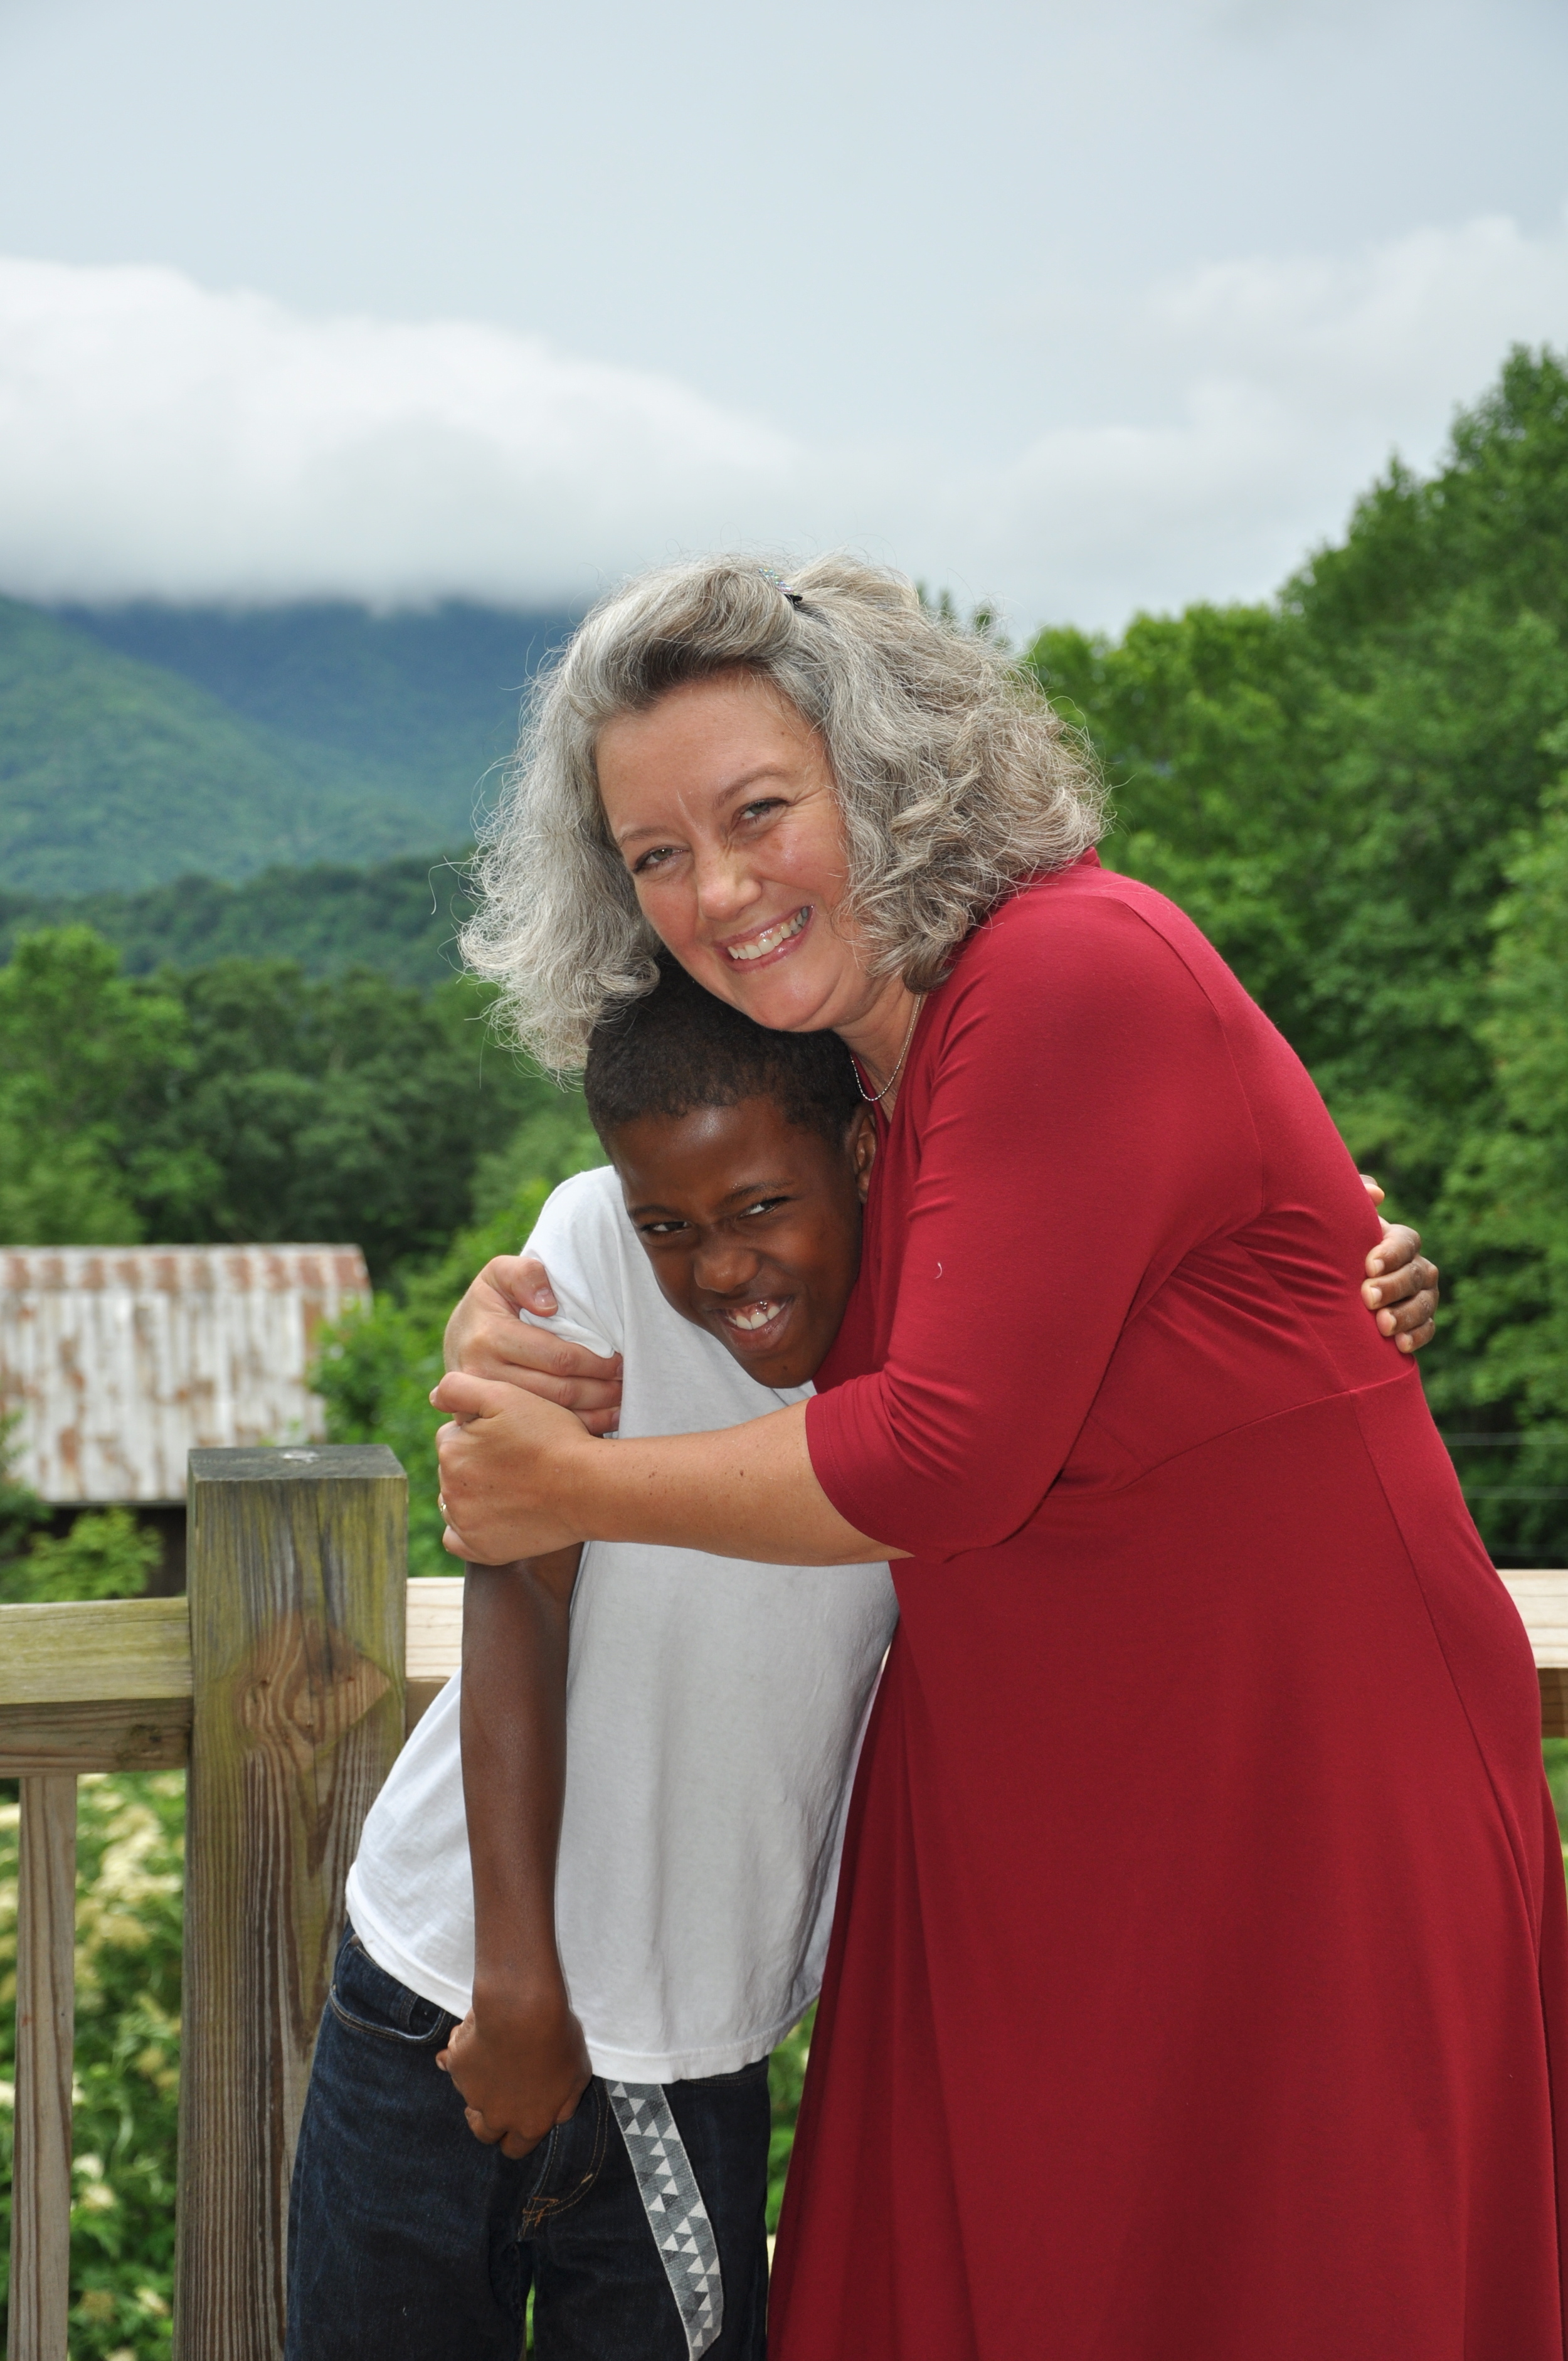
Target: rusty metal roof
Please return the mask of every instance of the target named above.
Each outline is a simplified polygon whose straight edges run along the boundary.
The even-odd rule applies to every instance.
[[[186,1454],[192,1447],[281,1444],[321,1437],[322,1404],[307,1390],[307,1370],[316,1329],[372,1292],[361,1251],[347,1244],[120,1248],[0,1246],[0,1414],[21,1413],[11,1439],[13,1473],[49,1502],[172,1501],[184,1498]]]

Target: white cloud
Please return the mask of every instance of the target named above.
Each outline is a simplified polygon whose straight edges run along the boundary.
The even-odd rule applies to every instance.
[[[1102,377],[1129,390],[1124,420],[1049,426],[1010,461],[984,467],[935,445],[814,444],[716,404],[671,378],[586,361],[492,325],[306,318],[254,294],[216,294],[170,270],[0,262],[0,582],[20,596],[280,598],[310,592],[401,601],[451,593],[523,600],[582,595],[626,568],[718,540],[803,548],[847,539],[973,596],[1000,596],[1022,627],[1046,616],[1114,624],[1135,606],[1259,593],[1343,519],[1351,500],[1397,445],[1419,463],[1434,456],[1454,403],[1480,392],[1512,340],[1568,342],[1568,225],[1534,238],[1503,218],[1413,235],[1350,258],[1221,262],[1155,286],[1129,313],[1074,324],[1103,346]]]

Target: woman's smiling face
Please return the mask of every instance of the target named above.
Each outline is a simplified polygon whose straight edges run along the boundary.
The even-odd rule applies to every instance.
[[[674,688],[645,711],[620,716],[602,729],[596,747],[599,791],[609,830],[632,878],[642,912],[663,941],[696,981],[762,1024],[781,1030],[855,1029],[885,987],[866,978],[850,936],[834,923],[845,895],[848,863],[842,820],[826,746],[818,734],[756,675],[738,671]]]

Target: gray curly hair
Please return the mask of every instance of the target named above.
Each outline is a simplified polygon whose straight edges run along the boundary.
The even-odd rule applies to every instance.
[[[898,973],[914,991],[930,990],[968,933],[1027,874],[1066,866],[1098,839],[1103,821],[1098,779],[1081,741],[1061,723],[1033,682],[984,637],[929,610],[904,576],[839,553],[784,574],[744,555],[721,555],[645,573],[603,598],[587,616],[556,664],[536,682],[518,749],[474,865],[479,906],[459,938],[469,968],[502,984],[499,1018],[540,1062],[561,1072],[580,1067],[595,1023],[654,985],[656,941],[602,815],[596,772],[596,740],[612,718],[646,708],[677,685],[742,669],[768,682],[825,741],[841,806],[849,853],[848,916],[872,974]]]

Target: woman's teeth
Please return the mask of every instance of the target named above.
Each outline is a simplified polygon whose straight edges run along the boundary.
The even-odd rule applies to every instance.
[[[727,955],[731,961],[744,962],[760,959],[802,930],[810,914],[809,906],[805,906],[788,919],[766,929],[748,944],[726,946]]]
[[[774,1301],[765,1300],[762,1301],[724,1311],[722,1315],[729,1324],[748,1332],[755,1331],[768,1324],[782,1307]]]

